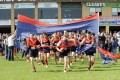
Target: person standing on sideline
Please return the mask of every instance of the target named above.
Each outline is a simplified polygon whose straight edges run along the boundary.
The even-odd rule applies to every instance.
[[[120,51],[120,31],[118,32],[117,32],[116,36],[117,36],[119,48],[119,53]]]
[[[4,47],[6,60],[8,59],[8,39],[7,36],[5,40],[4,38]]]
[[[117,38],[113,37],[112,46],[112,52],[115,56],[117,52],[118,42]]]
[[[8,40],[8,61],[14,61],[14,40],[16,36],[16,31],[11,35],[9,35]]]
[[[1,58],[3,54],[3,49],[1,44],[2,42],[0,39],[0,58]]]

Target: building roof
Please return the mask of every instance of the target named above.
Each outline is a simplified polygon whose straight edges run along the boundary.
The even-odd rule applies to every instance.
[[[37,2],[120,2],[120,0],[0,0],[0,3],[20,3],[25,2],[23,3],[28,2],[32,2],[30,3]]]

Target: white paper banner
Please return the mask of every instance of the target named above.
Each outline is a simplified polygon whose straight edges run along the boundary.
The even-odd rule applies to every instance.
[[[14,6],[14,8],[35,8],[35,7],[34,3],[16,3]]]
[[[57,24],[58,19],[57,21],[57,19],[39,19],[39,21],[52,24]]]
[[[11,25],[11,20],[0,20],[0,25]]]
[[[11,23],[11,20],[0,20],[0,26],[8,26],[9,25],[10,27]],[[16,26],[18,21],[18,20],[16,18],[15,23]]]
[[[58,6],[57,2],[41,2],[43,3],[38,3],[38,8],[58,8]]]
[[[71,19],[62,19],[62,23],[67,23],[73,21],[78,20],[80,19],[76,19],[75,18]]]
[[[11,4],[0,4],[0,9],[11,9]]]

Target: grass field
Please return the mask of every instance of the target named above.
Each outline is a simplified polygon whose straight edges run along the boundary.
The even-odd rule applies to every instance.
[[[32,70],[30,62],[27,62],[23,59],[17,60],[19,59],[15,59],[15,61],[11,62],[12,61],[8,62],[6,59],[5,61],[5,57],[2,57],[0,60],[0,80],[120,80],[120,61],[119,59],[117,64],[113,64],[113,62],[109,65],[102,65],[101,62],[103,60],[96,58],[96,62],[95,63],[94,68],[91,69],[91,71],[88,71],[87,68],[87,61],[86,57],[83,63],[81,61],[77,60],[77,62],[72,65],[70,69],[68,69],[68,72],[64,73],[63,70],[63,64],[61,64],[55,65],[54,61],[50,59],[49,66],[47,69],[44,65],[38,65],[36,62],[35,64],[37,68],[37,72],[32,72]]]

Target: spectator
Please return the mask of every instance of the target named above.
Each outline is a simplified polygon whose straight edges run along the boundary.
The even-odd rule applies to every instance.
[[[4,41],[4,53],[5,51],[6,61],[8,58],[8,39],[7,37]]]
[[[0,39],[0,59],[3,54],[3,49],[1,43],[2,41]]]
[[[2,40],[2,36],[0,32],[0,40]]]
[[[14,61],[14,39],[16,35],[16,31],[15,30],[14,34],[10,35],[8,38],[8,60],[11,61],[11,60]]]
[[[117,38],[113,37],[112,47],[112,51],[114,55],[116,55],[117,47],[118,47],[118,43]]]
[[[118,40],[119,50],[120,53],[120,30],[116,35]]]
[[[117,32],[115,31],[114,30],[113,37],[116,37],[117,36]]]
[[[106,38],[106,34],[103,32],[102,32],[99,37],[101,47],[103,48],[105,43]]]

